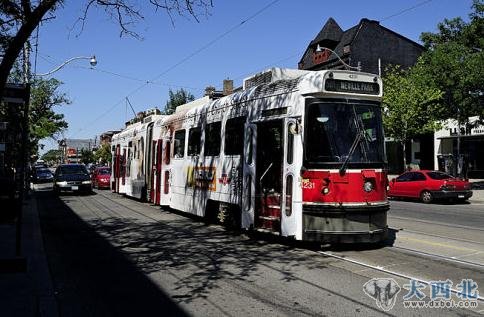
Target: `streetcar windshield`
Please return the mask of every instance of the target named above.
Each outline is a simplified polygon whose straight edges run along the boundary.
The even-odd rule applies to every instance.
[[[363,167],[375,163],[381,164],[385,161],[384,150],[384,143],[380,105],[379,103],[348,101],[321,101],[308,104],[307,110],[304,154],[306,167],[322,167],[322,165],[329,165],[335,168],[339,167],[344,163],[351,167]]]

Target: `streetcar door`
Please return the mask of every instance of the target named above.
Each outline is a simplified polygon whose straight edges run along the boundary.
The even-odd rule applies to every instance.
[[[245,127],[244,148],[243,177],[242,207],[242,215],[241,224],[242,228],[248,228],[254,224],[255,199],[256,197],[256,166],[257,134],[257,126],[254,124],[246,123]]]
[[[157,161],[156,163],[156,158],[157,152],[156,154],[157,145],[157,141],[153,139],[151,147],[151,159],[150,157],[151,165],[150,163],[151,168],[149,176],[149,185],[150,183],[149,190],[150,188],[149,197],[149,201],[153,203],[155,203],[155,190],[156,182],[155,184],[156,167]]]
[[[120,173],[120,169],[121,165],[120,158],[121,153],[120,152],[120,146],[119,143],[116,147],[115,158],[114,172],[115,184],[113,190],[114,188],[114,192],[119,193],[119,189]]]
[[[160,201],[161,193],[161,180],[162,158],[162,147],[163,141],[164,140],[160,139],[157,142],[156,148],[155,177],[155,204],[160,204],[161,200]]]
[[[146,187],[147,192],[144,194],[149,197],[142,197],[143,200],[147,198],[149,202],[153,202],[153,186],[154,186],[152,174],[152,167],[154,163],[154,151],[155,147],[149,142],[152,140],[154,123],[153,122],[148,125],[147,129],[148,129],[147,133],[146,142],[146,154],[142,157],[146,160],[146,164],[142,164],[145,170],[141,171],[145,174],[145,181]]]
[[[296,201],[301,200],[296,189],[297,184],[298,168],[301,164],[299,156],[295,155],[297,149],[302,147],[300,136],[301,131],[301,127],[296,118],[287,118],[285,122],[283,131],[285,136],[283,162],[283,170],[281,211],[281,236],[295,236],[297,232],[297,217],[298,211],[294,203]]]
[[[280,232],[281,226],[282,176],[283,140],[283,120],[272,120],[270,121],[258,123],[257,128],[257,144],[259,145],[256,150],[256,179],[255,226],[259,228],[275,232]]]

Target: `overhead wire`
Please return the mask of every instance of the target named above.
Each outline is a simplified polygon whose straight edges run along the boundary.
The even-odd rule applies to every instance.
[[[90,126],[112,111],[128,97],[133,95],[145,87],[150,84],[157,84],[156,81],[160,78],[208,48],[217,42],[242,26],[249,21],[256,17],[281,0],[274,0],[263,7],[247,18],[236,24],[201,47],[191,53],[149,80],[145,80],[132,77],[104,70],[100,70],[93,68],[87,68],[123,78],[142,82],[142,84],[128,93],[128,94],[117,102],[97,117],[86,126]],[[424,0],[408,8],[403,9],[393,14],[380,19],[379,21],[382,22],[400,15],[433,1],[434,0]],[[295,54],[278,61],[281,62],[292,58],[297,54]],[[234,79],[240,79],[247,76],[242,74]],[[85,126],[77,131],[77,133],[84,131]],[[272,64],[264,67],[264,69],[273,65]],[[175,85],[165,84],[168,86],[177,86]],[[184,88],[188,87],[178,86]]]
[[[395,17],[412,10],[414,9],[430,2],[434,0],[426,0],[421,2],[420,2],[408,8],[404,9],[401,10],[396,13],[383,18],[379,20],[381,22],[389,19]]]
[[[269,8],[281,0],[274,0],[269,3],[248,17],[237,24],[233,26],[226,31],[219,35],[209,42],[185,57],[176,63],[169,67],[159,74],[150,79],[149,82],[153,82],[192,58],[208,48],[220,40],[236,30],[242,26],[249,21],[253,19]],[[91,126],[103,117],[115,109],[125,98],[133,95],[149,84],[146,82],[131,91],[125,96],[92,121],[84,127],[80,129],[76,132],[76,135],[83,130],[87,126]]]
[[[103,73],[114,76],[129,80],[134,81],[140,82],[152,85],[171,87],[181,88],[193,90],[197,91],[201,91],[205,88],[197,87],[193,87],[184,85],[165,82],[158,82],[140,78],[135,77],[128,75],[122,74],[108,70],[97,67],[99,66],[94,67],[92,66],[88,67],[84,66],[67,64],[65,67],[81,69],[93,71]],[[50,64],[54,65],[55,64],[59,64],[60,62],[49,55],[38,53],[39,57]]]

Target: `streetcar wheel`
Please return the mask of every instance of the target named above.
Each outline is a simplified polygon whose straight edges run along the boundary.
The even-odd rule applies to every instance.
[[[425,203],[431,203],[433,199],[432,194],[428,191],[423,191],[420,196],[422,202]]]

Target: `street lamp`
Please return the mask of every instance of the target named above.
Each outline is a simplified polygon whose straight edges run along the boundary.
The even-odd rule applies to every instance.
[[[352,70],[350,69],[354,69],[358,71],[361,71],[361,66],[359,61],[357,67],[351,66],[344,62],[336,52],[326,47],[323,47],[318,44],[316,50],[317,53],[324,51],[322,50],[327,50],[333,53],[346,68]]]
[[[66,65],[72,62],[72,61],[84,59],[89,60],[91,66],[93,67],[97,65],[97,60],[94,54],[91,56],[80,56],[71,58],[67,60],[52,70],[46,73],[39,74],[35,74],[35,76],[40,76],[38,77],[47,76],[58,71]]]

